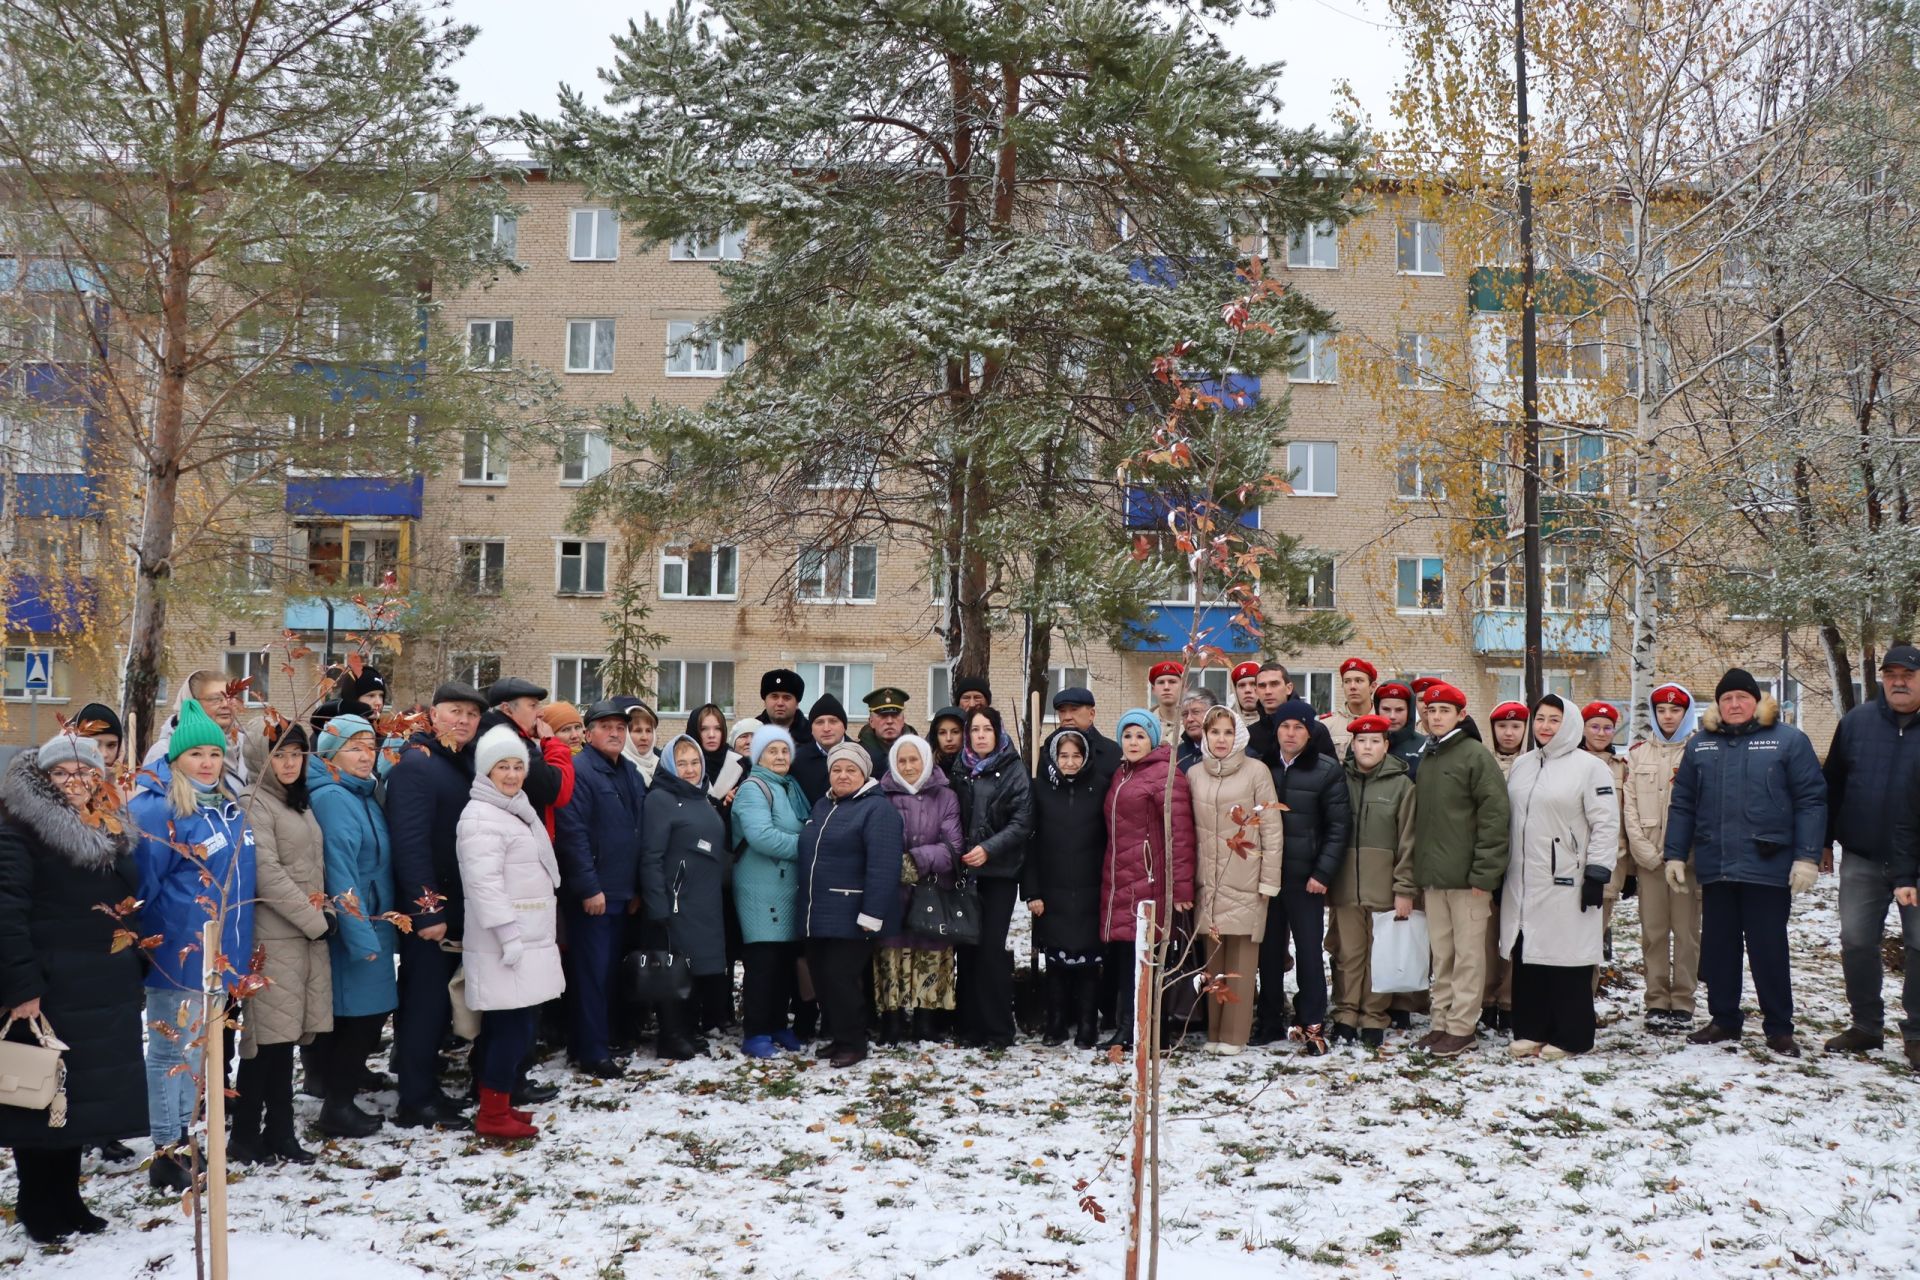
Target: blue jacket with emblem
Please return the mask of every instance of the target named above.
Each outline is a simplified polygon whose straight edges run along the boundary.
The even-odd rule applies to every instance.
[[[905,840],[903,820],[876,780],[869,779],[857,793],[840,800],[830,794],[817,801],[800,839],[800,916],[804,937],[854,939],[884,936],[899,932],[901,867]]]
[[[1793,861],[1817,861],[1827,833],[1827,789],[1816,755],[1804,732],[1778,722],[1778,703],[1770,697],[1761,700],[1754,718],[1738,728],[1725,725],[1713,705],[1702,711],[1700,731],[1689,741],[1674,778],[1664,849],[1666,861],[1684,861],[1690,852],[1701,884],[1733,882],[1786,887]]]
[[[647,789],[636,766],[622,754],[611,759],[589,745],[574,757],[574,784],[571,802],[555,810],[556,852],[563,874],[563,894],[577,903],[604,892],[611,913],[638,895],[642,828]]]
[[[164,940],[148,953],[152,964],[144,983],[150,989],[198,992],[202,987],[201,931],[214,914],[207,902],[226,904],[221,947],[234,972],[227,979],[229,985],[249,968],[253,943],[253,901],[256,895],[254,836],[245,814],[234,799],[223,796],[216,805],[202,805],[185,817],[174,816],[168,794],[172,776],[169,762],[162,758],[143,768],[127,813],[140,833],[134,853],[143,905],[140,916],[142,932]],[[213,884],[202,883],[202,865]]]

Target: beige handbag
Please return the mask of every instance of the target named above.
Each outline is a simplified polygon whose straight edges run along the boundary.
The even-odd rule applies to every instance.
[[[448,989],[452,1016],[451,1022],[453,1033],[471,1042],[479,1036],[482,1022],[480,1013],[472,1009],[466,1002],[464,960],[450,981]],[[459,955],[463,952],[460,944],[453,942],[442,942],[441,949],[446,953]]]
[[[32,1110],[48,1110],[48,1128],[63,1128],[67,1120],[66,1071],[61,1055],[69,1047],[56,1037],[44,1016],[36,1013],[27,1023],[40,1043],[31,1044],[7,1039],[16,1019],[10,1015],[0,1030],[0,1104]]]

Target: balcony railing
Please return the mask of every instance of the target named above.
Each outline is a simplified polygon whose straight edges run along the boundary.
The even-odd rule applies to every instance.
[[[1575,655],[1602,655],[1611,652],[1611,619],[1604,615],[1548,613],[1543,616],[1542,647],[1548,653]],[[1524,652],[1525,616],[1521,609],[1482,609],[1473,614],[1473,647],[1477,654],[1518,654]]]

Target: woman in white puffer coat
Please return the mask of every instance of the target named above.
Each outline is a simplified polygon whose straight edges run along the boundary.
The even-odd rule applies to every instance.
[[[482,1015],[479,1076],[480,1109],[474,1128],[482,1136],[507,1139],[538,1136],[529,1113],[509,1107],[518,1066],[533,1047],[537,1006],[562,994],[565,985],[555,933],[556,891],[562,876],[543,821],[523,790],[528,758],[524,741],[512,727],[502,725],[483,733],[475,746],[475,780],[457,826],[456,848],[465,900],[465,931],[462,956],[466,1003]]]
[[[1581,749],[1585,723],[1549,693],[1533,709],[1533,736],[1540,749],[1526,752],[1513,765],[1508,782],[1511,808],[1510,859],[1502,892],[1500,954],[1513,963],[1512,1056],[1554,1059],[1591,1050],[1594,1040],[1593,974],[1603,958],[1603,906],[1605,891],[1620,855],[1620,810],[1613,773],[1600,758]]]

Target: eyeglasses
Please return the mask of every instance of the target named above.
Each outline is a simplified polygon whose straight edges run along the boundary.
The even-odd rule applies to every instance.
[[[57,786],[64,787],[77,782],[84,782],[90,785],[97,782],[99,776],[97,771],[84,766],[56,766],[49,770],[47,776]]]

